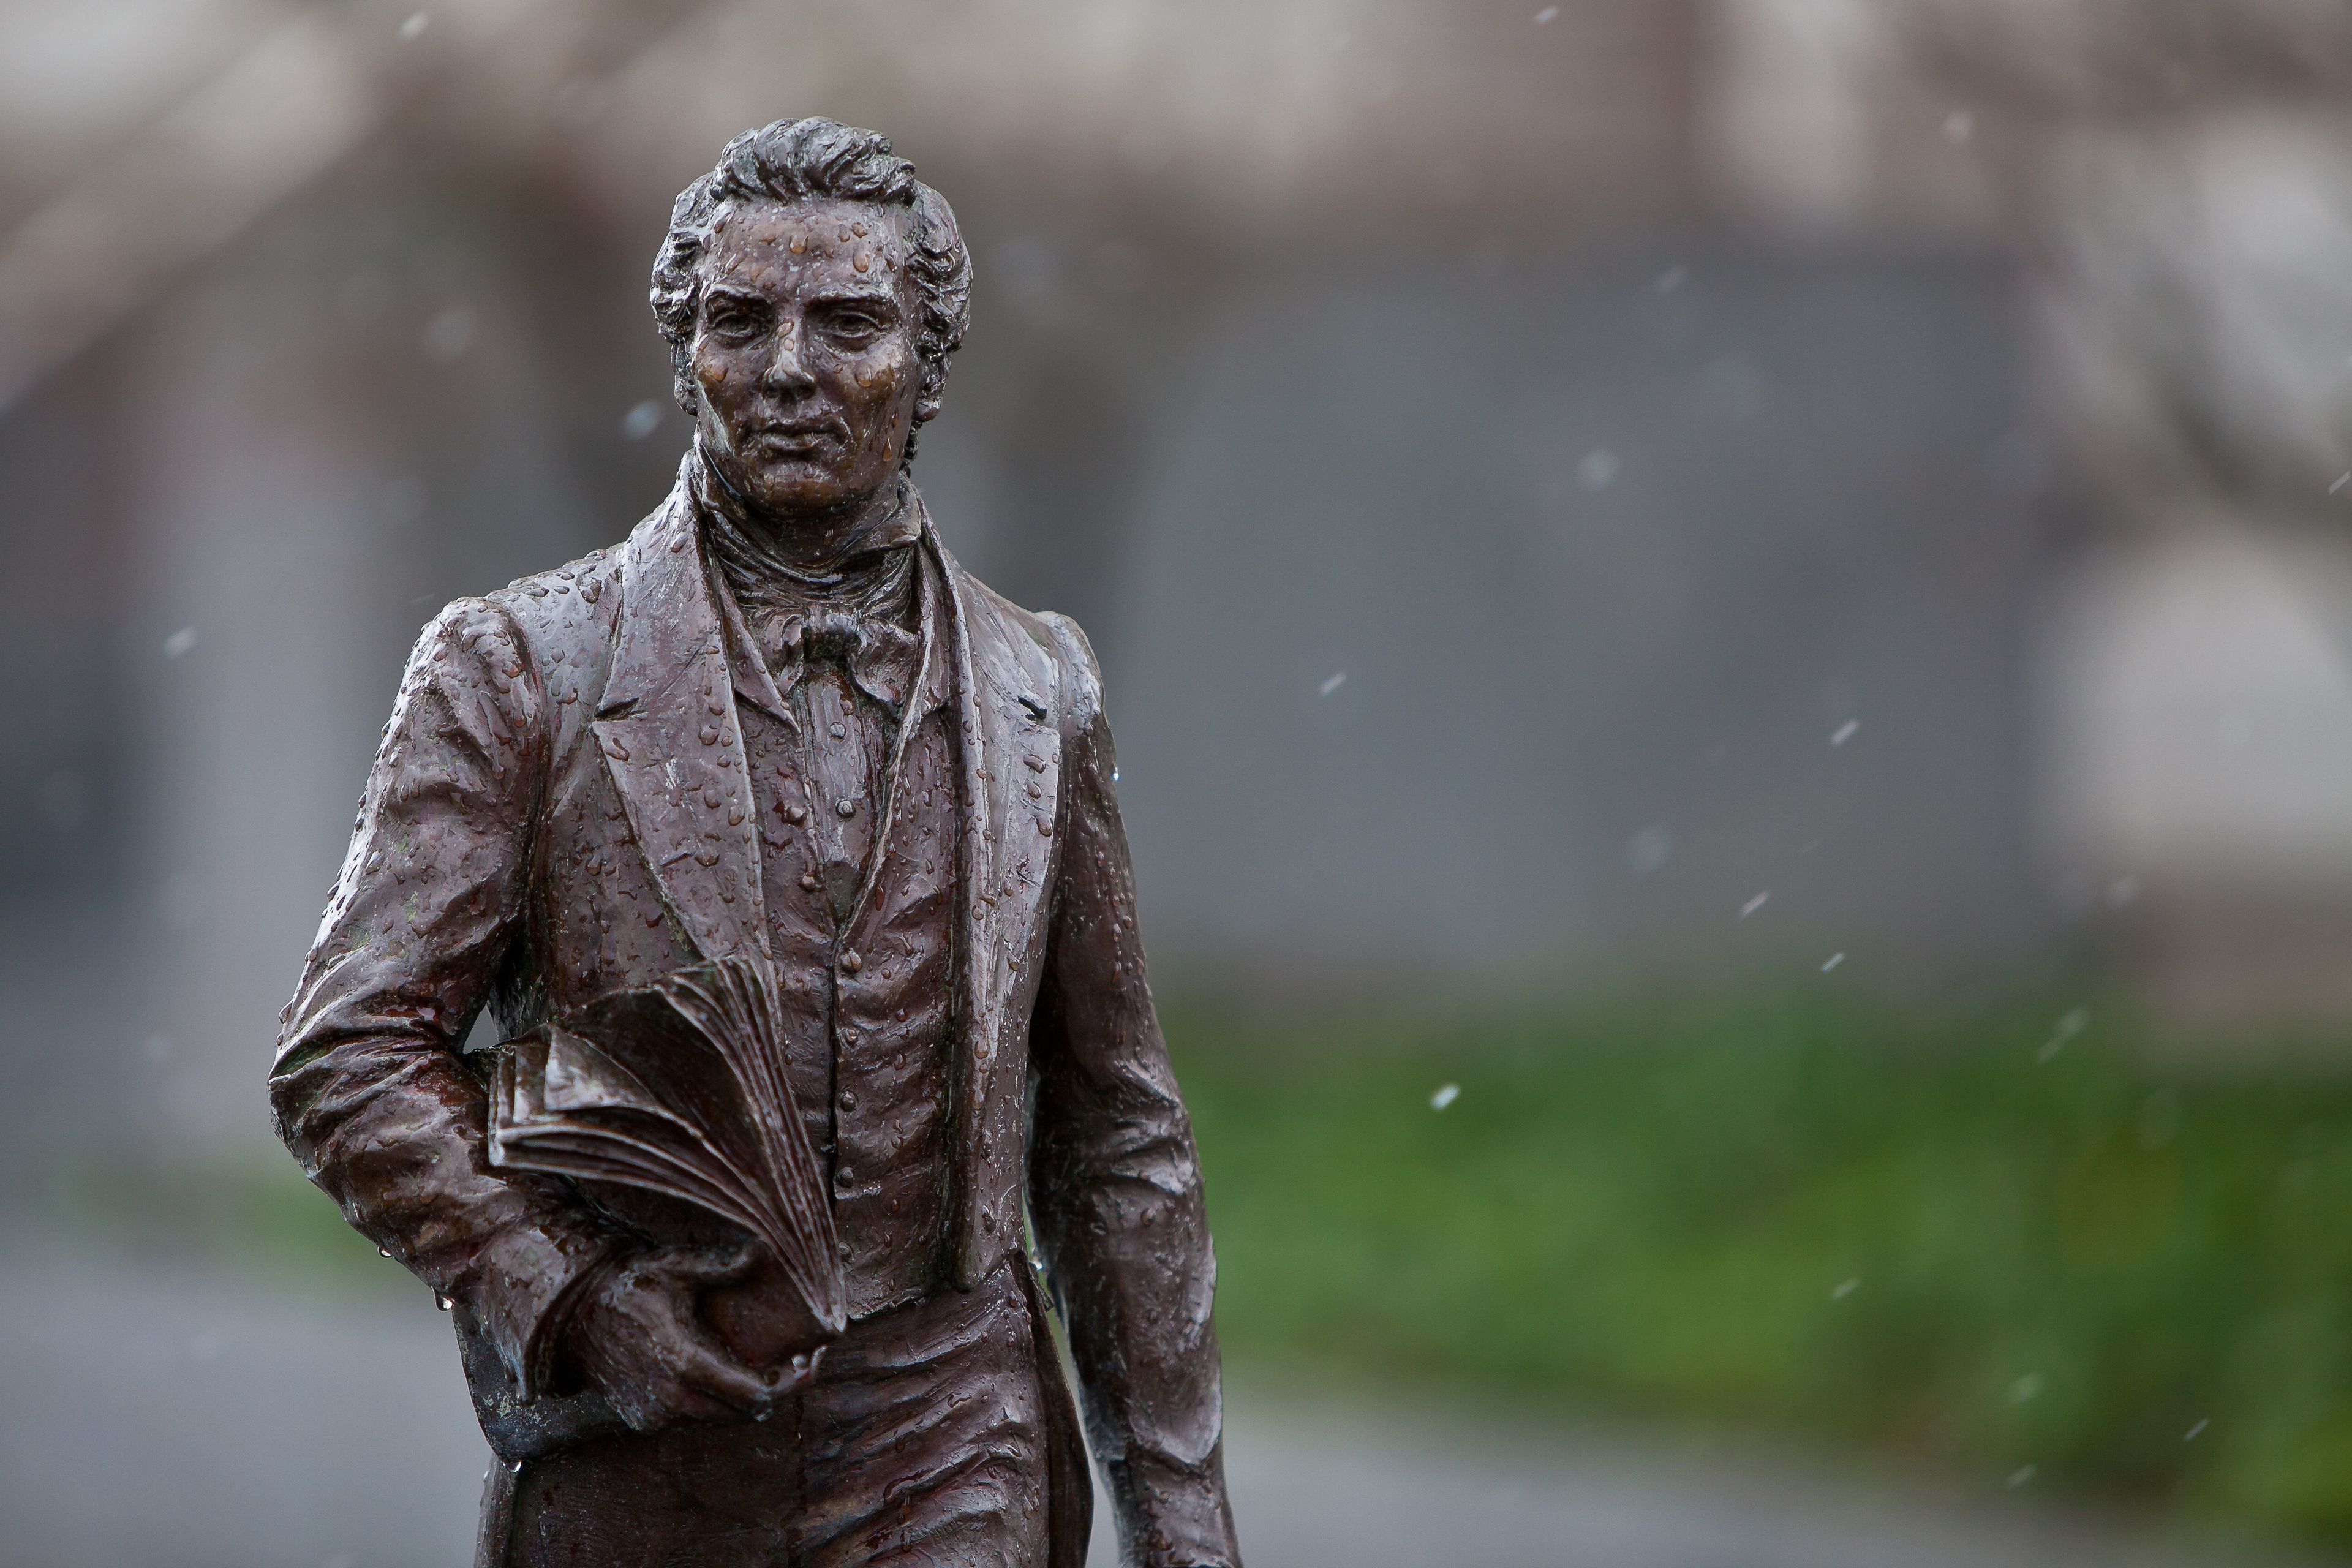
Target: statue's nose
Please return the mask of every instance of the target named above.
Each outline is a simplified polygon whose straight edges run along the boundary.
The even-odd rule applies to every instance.
[[[788,323],[777,332],[775,349],[762,378],[763,388],[772,393],[784,395],[794,395],[812,389],[815,382],[803,360],[803,336]]]

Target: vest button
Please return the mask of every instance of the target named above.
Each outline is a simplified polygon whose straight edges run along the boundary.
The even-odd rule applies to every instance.
[[[841,817],[847,818],[854,816],[856,810],[856,803],[854,799],[843,798],[836,802],[836,811]]]
[[[804,890],[813,891],[816,890],[819,886],[818,879],[812,873],[804,873],[800,879],[800,885]]]
[[[789,804],[783,807],[783,814],[788,821],[795,825],[803,823],[807,816],[806,807],[796,804]]]
[[[839,1097],[840,1109],[845,1112],[854,1112],[856,1108],[856,1099],[854,1092],[845,1091]]]
[[[861,971],[863,966],[862,957],[854,949],[842,952],[840,959],[840,966],[845,972],[854,974]]]

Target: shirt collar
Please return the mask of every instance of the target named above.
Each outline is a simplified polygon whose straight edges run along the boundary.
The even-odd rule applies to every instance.
[[[943,588],[931,552],[912,546],[912,571],[915,578],[916,627],[910,632],[895,625],[870,624],[869,634],[847,662],[851,679],[904,722],[919,720],[947,700],[950,658],[942,608]],[[707,571],[727,637],[730,674],[738,694],[778,718],[790,718],[787,699],[806,671],[800,628],[806,617],[797,612],[786,612],[782,654],[772,669],[726,573],[710,561]],[[929,530],[928,514],[921,499],[909,483],[907,511],[915,539]],[[906,700],[910,689],[916,700],[910,710]]]

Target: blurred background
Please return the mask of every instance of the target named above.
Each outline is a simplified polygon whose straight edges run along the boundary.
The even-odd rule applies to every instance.
[[[672,197],[740,129],[811,112],[883,129],[954,204],[977,259],[973,325],[918,470],[950,546],[1010,598],[1077,616],[1104,660],[1156,981],[1199,1130],[1220,1247],[1239,1523],[1254,1563],[1767,1565],[2352,1562],[2352,4],[2345,0],[0,0],[0,1565],[389,1568],[465,1561],[483,1451],[430,1297],[342,1227],[269,1139],[261,1079],[407,647],[438,605],[617,541],[662,497],[687,437],[644,296]]]

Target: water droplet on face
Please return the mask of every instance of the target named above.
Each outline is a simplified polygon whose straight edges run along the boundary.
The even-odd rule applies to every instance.
[[[445,1312],[451,1311],[454,1308],[454,1300],[445,1295],[436,1295],[436,1300],[438,1310]]]
[[[389,1248],[379,1247],[378,1251],[378,1257],[388,1259],[392,1258],[393,1254]]]

